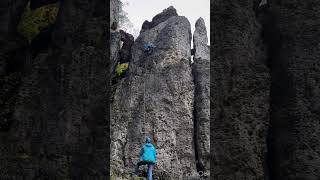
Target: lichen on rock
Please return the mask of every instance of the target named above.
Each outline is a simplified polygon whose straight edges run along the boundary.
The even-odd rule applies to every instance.
[[[32,39],[39,34],[42,29],[49,26],[50,24],[54,24],[55,23],[57,14],[58,14],[60,3],[51,4],[37,8],[38,9],[32,10],[30,8],[30,3],[28,3],[24,11],[20,20],[17,28],[18,32],[26,38],[31,42]]]

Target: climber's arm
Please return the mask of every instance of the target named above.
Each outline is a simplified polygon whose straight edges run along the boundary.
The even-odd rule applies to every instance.
[[[143,154],[143,146],[142,146],[139,154],[140,156],[140,158]]]

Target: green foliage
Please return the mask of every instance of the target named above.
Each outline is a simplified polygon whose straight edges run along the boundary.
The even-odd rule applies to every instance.
[[[30,3],[28,3],[23,14],[22,15],[19,23],[17,29],[18,33],[19,33],[29,40],[29,42],[44,28],[49,26],[50,24],[54,24],[56,20],[56,17],[58,13],[59,9],[59,3],[51,4],[32,10],[30,8]]]
[[[123,63],[121,64],[117,64],[115,71],[118,76],[119,76],[128,69],[128,63]]]

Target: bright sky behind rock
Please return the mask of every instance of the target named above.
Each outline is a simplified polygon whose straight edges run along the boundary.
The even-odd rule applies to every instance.
[[[201,17],[205,20],[209,40],[208,45],[210,42],[210,0],[125,0],[123,1],[129,3],[124,7],[124,11],[126,11],[130,20],[134,24],[133,30],[140,32],[142,24],[145,20],[151,21],[154,16],[170,6],[174,6],[177,10],[178,15],[187,17],[191,24],[192,34],[195,28],[195,23],[198,18]],[[130,30],[129,33],[133,33]]]

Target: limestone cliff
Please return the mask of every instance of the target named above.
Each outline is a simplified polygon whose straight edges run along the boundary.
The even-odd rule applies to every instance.
[[[212,170],[210,175],[212,179],[218,179],[265,180],[267,153],[267,133],[269,125],[270,91],[271,78],[267,64],[267,53],[266,48],[261,37],[262,31],[262,26],[258,20],[254,9],[256,8],[255,1],[247,1],[237,0],[231,1],[215,0],[213,4],[212,17],[214,24],[211,38],[213,39],[213,55],[211,58],[210,70],[211,74],[210,82],[211,88],[211,105],[210,103],[211,122],[210,127],[211,131],[211,149],[212,157],[210,166]]]
[[[320,176],[320,128],[319,123],[320,95],[320,49],[319,42],[320,2],[312,0],[255,0],[251,1],[235,0],[211,0],[211,52],[210,56],[205,24],[201,18],[196,22],[193,37],[188,19],[178,15],[175,7],[169,7],[142,25],[140,36],[134,41],[132,36],[119,28],[119,15],[122,3],[118,0],[104,1],[70,0],[66,1],[52,0],[1,0],[0,23],[0,179],[8,180],[59,179],[67,180],[72,179],[132,179],[132,168],[138,160],[140,148],[146,136],[150,136],[157,150],[157,164],[154,171],[154,179],[173,180],[211,171],[210,180],[318,180]],[[55,22],[44,28],[31,40],[19,34],[16,28],[29,1],[31,11],[59,1],[60,8]],[[156,46],[150,55],[143,52],[143,43],[152,43]],[[118,63],[129,64],[129,70],[115,72]],[[111,170],[108,166],[110,153]],[[110,1],[110,15],[107,5]]]
[[[210,93],[210,48],[208,45],[208,41],[206,27],[203,19],[201,18],[196,21],[195,27],[195,31],[193,37],[193,44],[195,53],[193,59],[193,63],[192,67],[194,82],[195,89],[194,98],[194,111],[193,115],[194,123],[194,133],[195,137],[194,141],[195,145],[195,152],[197,171],[209,172],[210,168],[210,97],[209,99]]]
[[[27,40],[18,34],[16,30],[20,17],[27,3],[27,0],[16,0],[14,4],[12,0],[5,0],[0,3],[2,9],[0,12],[0,19],[1,23],[0,28],[0,110],[0,131],[7,131],[10,127],[13,121],[12,115],[14,107],[16,103],[18,90],[21,84],[21,80],[22,72],[25,70],[24,67],[29,58],[28,45]]]
[[[12,123],[6,131],[0,131],[0,179],[106,179],[108,175],[105,166],[107,160],[106,133],[105,129],[107,113],[106,103],[108,83],[108,73],[107,34],[106,30],[107,6],[105,1],[70,0],[61,2],[61,8],[48,43],[43,45],[49,48],[45,51],[37,54],[31,62],[31,68],[24,73],[21,86],[18,90],[16,103],[12,110]],[[9,0],[4,4],[21,6],[14,1]],[[15,16],[15,7],[10,7],[10,17]]]
[[[196,174],[197,170],[209,170],[209,164],[209,112],[209,50],[204,22],[200,20],[197,22],[194,42],[196,51],[194,70],[191,59],[191,29],[189,21],[184,17],[178,15],[172,6],[153,18],[152,22],[144,22],[140,36],[135,40],[132,50],[132,57],[130,62],[128,75],[117,84],[111,108],[111,141],[111,167],[113,167],[111,174],[115,176],[121,176],[126,170],[130,171],[138,161],[140,148],[146,136],[150,136],[157,150],[157,164],[154,172],[156,177],[161,179],[177,179],[181,177]],[[152,43],[155,47],[153,53],[148,55],[142,51],[144,43]],[[197,169],[197,161],[207,168]],[[198,113],[194,116],[195,108]],[[198,130],[196,137],[195,126]],[[194,124],[196,118],[198,123]],[[206,125],[206,128],[199,127]],[[195,158],[199,155],[200,159]],[[197,103],[195,106],[195,98]]]
[[[319,122],[320,112],[320,46],[319,42],[320,38],[320,18],[319,14],[320,2],[308,0],[304,1],[293,1],[287,0],[281,1],[269,0],[270,7],[269,16],[271,16],[268,28],[273,30],[268,35],[270,47],[270,57],[271,75],[273,80],[271,87],[271,119],[270,158],[270,177],[275,180],[303,179],[308,180],[315,180],[320,178],[320,126]]]
[[[290,180],[298,179],[307,180],[315,180],[320,178],[319,113],[319,32],[319,11],[320,3],[316,1],[267,0],[245,1],[238,0],[232,1],[215,0],[211,1],[213,26],[212,36],[213,42],[211,65],[211,105],[210,109],[211,117],[211,173],[211,179],[232,179],[247,180],[251,179]]]

